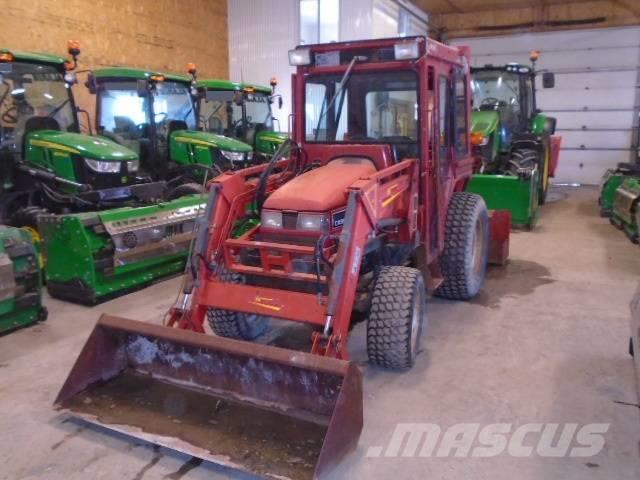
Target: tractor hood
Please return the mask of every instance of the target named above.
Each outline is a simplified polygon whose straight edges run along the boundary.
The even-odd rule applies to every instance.
[[[343,158],[334,160],[326,165],[307,172],[291,180],[270,195],[264,204],[264,208],[278,210],[291,210],[309,212],[326,212],[346,204],[348,187],[361,178],[366,178],[373,174],[376,170],[372,162],[363,158]]]
[[[87,158],[105,161],[126,161],[137,160],[137,154],[125,147],[103,137],[90,136],[76,133],[64,132],[56,130],[40,130],[29,134],[28,141],[30,145],[41,147],[61,150]]]
[[[172,140],[178,143],[184,143],[205,146],[218,148],[222,150],[247,153],[252,151],[252,147],[245,143],[231,138],[216,134],[206,132],[187,130],[179,130],[172,133]]]
[[[471,117],[471,132],[476,133],[480,133],[484,136],[488,136],[496,130],[499,120],[498,112],[494,111],[473,111]]]

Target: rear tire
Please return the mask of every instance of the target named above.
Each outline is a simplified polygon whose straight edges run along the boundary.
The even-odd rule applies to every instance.
[[[435,292],[439,297],[458,300],[467,300],[475,296],[482,286],[485,275],[489,250],[489,229],[488,214],[485,202],[479,195],[466,192],[455,192],[452,197],[448,207],[445,228],[445,246],[440,258],[440,267],[444,280]]]
[[[254,340],[265,332],[269,325],[269,318],[264,316],[235,311],[221,309],[209,308],[207,312],[207,320],[212,331],[217,335],[223,337],[244,340]],[[241,284],[245,281],[242,275],[224,269],[219,275],[222,280],[228,283]]]
[[[543,142],[543,157],[539,163],[540,169],[539,167],[540,175],[539,183],[538,201],[539,205],[544,205],[546,202],[549,186],[549,179],[550,157],[551,154],[549,140],[546,138]]]
[[[173,200],[179,198],[183,196],[197,194],[202,194],[206,193],[206,189],[200,184],[194,182],[190,182],[178,186],[169,192],[168,197],[167,195],[168,200]]]
[[[370,362],[383,367],[393,369],[407,369],[414,365],[426,316],[426,291],[423,277],[420,271],[413,268],[398,266],[381,267],[374,284],[367,324],[367,349]]]

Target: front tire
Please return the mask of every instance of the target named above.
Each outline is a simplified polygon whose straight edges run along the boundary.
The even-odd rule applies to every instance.
[[[221,309],[209,308],[207,311],[207,320],[212,331],[217,335],[223,337],[244,340],[254,340],[265,332],[269,325],[269,318],[264,316],[235,311]],[[244,283],[245,279],[242,275],[224,269],[218,274],[224,282],[238,284]]]
[[[367,321],[367,348],[369,361],[377,365],[391,369],[408,369],[414,365],[426,319],[426,291],[422,273],[417,269],[399,266],[386,266],[381,269],[376,278],[371,300],[371,304]]]
[[[168,200],[173,200],[179,198],[183,196],[197,194],[202,194],[206,193],[206,189],[200,184],[194,182],[190,182],[178,186],[169,192],[167,196]]]
[[[434,293],[440,297],[457,300],[467,300],[475,296],[482,286],[485,275],[489,250],[489,227],[488,214],[485,202],[479,195],[466,192],[456,192],[452,196],[448,207],[445,228],[445,246],[440,258],[440,267],[444,280]]]
[[[229,338],[244,340],[254,340],[265,332],[269,323],[268,317],[234,311],[210,308],[207,312],[207,317],[209,325],[214,333],[219,336]]]

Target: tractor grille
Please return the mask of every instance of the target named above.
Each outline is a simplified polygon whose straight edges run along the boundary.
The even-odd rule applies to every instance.
[[[202,205],[194,205],[171,211],[104,223],[105,230],[110,234],[114,247],[113,261],[115,266],[121,266],[160,256],[178,254],[188,250],[193,234],[197,216],[205,211]]]

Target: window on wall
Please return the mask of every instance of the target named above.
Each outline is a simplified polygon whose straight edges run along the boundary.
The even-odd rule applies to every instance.
[[[374,0],[373,7],[373,38],[404,36],[423,35],[427,35],[427,24],[425,20],[416,16],[415,14],[394,0]]]
[[[339,40],[339,22],[340,0],[300,0],[300,42],[304,44],[326,43]]]

